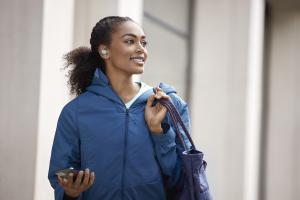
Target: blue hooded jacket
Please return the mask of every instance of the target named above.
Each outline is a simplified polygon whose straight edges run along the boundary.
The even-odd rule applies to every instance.
[[[179,147],[176,145],[174,129],[168,113],[164,121],[172,125],[167,132],[163,134],[155,134],[150,132],[144,117],[144,111],[148,97],[152,94],[154,90],[150,89],[144,93],[127,109],[125,105],[120,98],[112,89],[105,74],[100,70],[96,70],[93,80],[87,91],[83,93],[64,106],[59,117],[53,144],[52,148],[48,178],[55,192],[55,200],[63,200],[64,193],[63,189],[58,183],[55,173],[58,170],[73,167],[78,170],[88,168],[95,173],[96,177],[93,185],[78,197],[79,200],[166,200],[165,187],[172,187],[178,180],[181,173],[181,160],[178,153]],[[175,90],[171,87],[161,82],[160,87],[164,92],[170,96],[174,104],[180,112],[186,126],[189,128],[190,124],[187,104],[177,96]],[[163,176],[168,176],[168,182],[164,185]]]

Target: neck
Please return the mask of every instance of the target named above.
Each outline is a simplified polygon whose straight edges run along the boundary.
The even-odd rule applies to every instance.
[[[109,84],[110,84],[112,88],[122,100],[125,104],[126,103],[129,101],[138,93],[139,89],[140,89],[138,84],[134,83],[132,74],[127,74],[110,70],[106,70],[106,73],[109,80]]]

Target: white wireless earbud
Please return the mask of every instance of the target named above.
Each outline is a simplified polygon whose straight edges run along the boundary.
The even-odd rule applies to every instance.
[[[108,50],[104,49],[101,49],[101,54],[100,52],[101,56],[107,56],[108,54]]]

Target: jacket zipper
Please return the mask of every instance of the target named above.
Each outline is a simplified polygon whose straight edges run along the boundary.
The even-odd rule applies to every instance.
[[[124,146],[123,162],[122,177],[122,185],[121,192],[122,198],[120,199],[124,199],[124,190],[125,174],[126,159],[127,151],[127,145],[128,133],[128,129],[129,113],[129,109],[126,108],[126,112],[125,125],[125,129]]]

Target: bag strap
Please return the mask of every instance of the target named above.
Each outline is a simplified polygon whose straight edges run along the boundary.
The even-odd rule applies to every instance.
[[[168,99],[163,99],[163,98],[158,101],[162,104],[162,105],[166,107],[170,115],[175,127],[175,131],[177,136],[182,144],[183,148],[184,146],[185,151],[188,151],[189,149],[184,141],[184,140],[179,130],[178,124],[181,126],[187,137],[192,146],[192,149],[196,149],[193,141],[189,133],[189,132],[184,124],[184,123],[179,113],[173,103]]]

